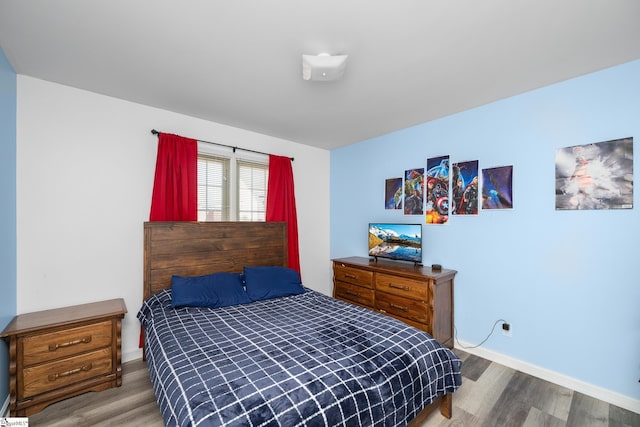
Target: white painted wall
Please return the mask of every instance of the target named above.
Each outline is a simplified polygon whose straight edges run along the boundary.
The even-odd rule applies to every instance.
[[[18,75],[17,99],[17,314],[114,298],[124,298],[128,309],[123,325],[123,360],[130,360],[141,356],[138,348],[139,324],[136,315],[142,301],[143,261],[143,221],[148,221],[158,139],[150,133],[151,129],[282,155],[295,157],[294,168],[298,214],[302,276],[306,286],[328,294],[332,290],[329,251],[329,152],[300,144],[32,78]]]

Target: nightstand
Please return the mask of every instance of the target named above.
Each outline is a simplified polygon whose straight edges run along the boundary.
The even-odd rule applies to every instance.
[[[0,335],[9,343],[10,393],[10,413],[13,417],[27,416],[38,412],[52,403],[90,391],[99,391],[122,385],[121,355],[121,337],[122,319],[127,311],[123,298],[18,315],[11,321]]]

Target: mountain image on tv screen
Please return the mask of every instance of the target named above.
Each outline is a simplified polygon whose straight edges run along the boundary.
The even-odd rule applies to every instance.
[[[371,223],[369,226],[369,256],[388,258],[396,260],[402,260],[422,263],[422,228],[420,224],[399,224],[377,223]]]

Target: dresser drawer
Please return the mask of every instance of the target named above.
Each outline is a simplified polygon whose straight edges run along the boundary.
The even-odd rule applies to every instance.
[[[351,267],[338,263],[334,264],[334,276],[335,280],[349,283],[373,289],[374,288],[373,281],[373,272]]]
[[[25,366],[46,362],[52,360],[111,345],[112,341],[112,321],[104,321],[104,322],[58,331],[25,337],[23,340],[23,351],[24,357],[23,362]]]
[[[381,311],[390,313],[400,317],[409,319],[419,323],[428,323],[428,305],[426,302],[403,297],[383,292],[376,292],[375,308]]]
[[[385,315],[399,320],[416,328],[431,334],[431,328],[429,324],[427,323],[416,322],[405,317],[395,315],[395,314],[387,312],[384,312]]]
[[[344,300],[369,307],[373,307],[374,301],[374,290],[360,286],[350,284],[344,282],[336,281],[334,293],[335,297]]]
[[[111,347],[103,349],[32,367],[24,369],[23,374],[24,385],[20,399],[26,398],[84,380],[93,377],[110,373],[112,370],[112,360]]]
[[[404,297],[418,299],[422,301],[426,301],[428,296],[428,282],[397,276],[381,273],[376,274],[375,286],[377,291],[381,291]]]

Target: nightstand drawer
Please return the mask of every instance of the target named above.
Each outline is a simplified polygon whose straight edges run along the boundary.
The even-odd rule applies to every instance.
[[[112,361],[111,348],[109,347],[100,350],[37,366],[24,369],[23,374],[24,387],[22,396],[19,396],[19,400],[25,398],[56,389],[93,377],[110,373],[112,370]]]
[[[374,303],[374,292],[372,289],[364,288],[363,287],[342,282],[335,282],[335,288],[334,293],[335,297],[344,300],[361,305],[372,307]]]
[[[102,321],[104,322],[58,331],[25,337],[23,341],[23,349],[24,355],[23,364],[27,366],[52,360],[111,345],[112,341],[112,321]]]
[[[428,312],[428,305],[426,302],[415,300],[381,292],[376,292],[376,308],[382,312],[386,312],[421,323],[427,323],[429,320],[427,316]]]
[[[427,293],[428,291],[427,282],[403,277],[380,273],[376,274],[376,290],[385,292],[405,297],[418,299],[423,301],[427,301]]]
[[[335,280],[349,283],[373,289],[373,272],[347,266],[337,263],[334,266],[334,276]]]

